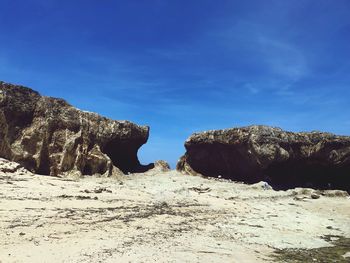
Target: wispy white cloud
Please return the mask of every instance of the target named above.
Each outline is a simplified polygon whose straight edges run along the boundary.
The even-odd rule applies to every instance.
[[[217,38],[222,48],[226,50],[228,54],[234,60],[237,56],[243,66],[254,68],[258,74],[253,74],[250,76],[246,76],[244,88],[252,94],[256,94],[266,92],[274,92],[275,95],[284,96],[289,96],[293,94],[293,89],[295,84],[312,73],[312,68],[303,49],[292,43],[291,39],[287,32],[277,30],[280,25],[276,25],[276,30],[271,30],[271,27],[248,20],[237,20],[236,22],[217,31],[210,32],[209,37]],[[279,18],[283,21],[283,16]]]
[[[304,76],[308,74],[309,70],[305,57],[300,49],[296,48],[292,44],[279,40],[265,36],[258,36],[257,41],[259,49],[263,56],[262,57],[272,73],[279,75],[286,78],[291,81],[297,81]]]
[[[243,85],[245,89],[249,91],[252,94],[257,94],[262,90],[258,87],[256,87],[253,83],[247,82],[249,83],[246,83]]]

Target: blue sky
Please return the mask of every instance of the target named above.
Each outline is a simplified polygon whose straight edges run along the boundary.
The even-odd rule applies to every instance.
[[[150,140],[140,151],[140,160],[145,163],[158,159],[166,159],[173,167],[184,150],[183,143],[190,134],[199,131],[256,124],[267,124],[293,131],[322,130],[350,136],[350,0],[249,0],[245,1],[225,0],[63,0],[0,0],[0,80],[25,85],[37,90],[44,95],[62,97],[78,108],[96,112],[117,120],[127,119],[137,123],[151,126]]]

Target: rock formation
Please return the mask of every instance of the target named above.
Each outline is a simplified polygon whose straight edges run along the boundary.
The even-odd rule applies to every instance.
[[[329,188],[350,189],[350,137],[338,136],[328,133],[315,132],[307,133],[297,133],[287,132],[277,128],[262,126],[251,126],[247,127],[210,131],[194,134],[185,142],[186,154],[178,161],[177,170],[192,174],[201,174],[206,176],[219,177],[250,183],[261,181],[267,181],[277,188],[288,188],[298,186],[307,186],[321,188]]]
[[[25,87],[0,82],[0,157],[17,162],[32,172],[45,175],[66,175],[70,174],[83,175],[99,174],[109,176],[115,174],[133,172],[141,172],[153,167],[153,165],[145,166],[140,165],[137,155],[138,150],[148,139],[150,127],[137,125],[127,121],[114,121],[96,114],[79,110],[71,106],[65,100],[41,96],[38,92]]]
[[[166,161],[162,160],[158,160],[154,162],[154,169],[158,170],[160,172],[165,172],[170,171],[170,166]]]
[[[32,173],[27,170],[19,164],[15,162],[12,162],[8,160],[1,158],[0,159],[0,176],[6,174],[4,175],[8,174],[13,175],[13,174],[22,175],[33,175]]]

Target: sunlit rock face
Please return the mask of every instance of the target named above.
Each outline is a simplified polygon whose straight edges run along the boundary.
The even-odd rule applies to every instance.
[[[149,126],[139,126],[128,121],[114,121],[96,114],[79,110],[71,106],[65,100],[42,96],[37,92],[25,87],[0,82],[0,157],[19,163],[29,170],[39,174],[56,176],[72,174],[79,175],[86,175],[99,174],[109,176],[124,173],[135,172],[147,170],[149,166],[141,166],[136,153],[140,147],[147,142],[149,134]]]
[[[177,165],[177,170],[192,174],[201,174],[206,176],[219,177],[250,183],[261,181],[266,181],[278,188],[289,188],[297,186],[307,186],[319,188],[329,188],[350,189],[350,137],[338,136],[328,133],[317,132],[305,133],[295,133],[283,131],[279,128],[264,126],[251,126],[247,127],[208,131],[194,134],[185,142],[186,153],[180,159]]]

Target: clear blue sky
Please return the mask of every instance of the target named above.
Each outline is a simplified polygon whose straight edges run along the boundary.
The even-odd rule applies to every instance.
[[[184,153],[183,143],[190,134],[197,131],[255,124],[267,124],[294,131],[321,130],[350,135],[350,0],[261,0],[257,1],[211,0],[32,0],[0,0],[0,80],[29,86],[48,96],[62,97],[78,108],[96,112],[114,119],[124,119],[151,126],[150,140],[140,151],[140,161],[147,163],[157,159],[166,159],[174,166],[179,156]]]

